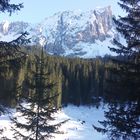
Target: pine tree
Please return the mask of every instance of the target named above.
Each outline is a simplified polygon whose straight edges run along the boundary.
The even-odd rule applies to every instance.
[[[30,82],[30,87],[36,91],[25,99],[26,103],[24,104],[19,103],[18,112],[21,114],[19,115],[27,121],[25,123],[20,121],[19,119],[20,117],[18,116],[14,118],[12,118],[12,121],[14,125],[14,127],[12,128],[15,133],[14,134],[15,137],[13,138],[19,139],[23,138],[24,139],[43,140],[48,139],[52,136],[53,133],[60,133],[58,130],[59,126],[66,121],[61,122],[54,124],[49,123],[49,121],[53,121],[54,119],[51,115],[58,111],[58,107],[54,106],[53,102],[55,101],[58,95],[59,94],[52,95],[51,92],[54,87],[54,84],[52,83],[48,83],[48,73],[45,73],[44,65],[45,67],[44,61],[45,61],[43,48],[42,46],[41,56],[36,56],[36,70],[34,73],[34,79],[31,84]],[[24,134],[20,131],[25,129],[25,133]]]
[[[4,72],[6,66],[7,68],[7,64],[10,65],[14,65],[13,68],[17,62],[18,61],[22,59],[22,57],[25,57],[25,54],[22,52],[21,51],[19,46],[25,41],[26,43],[27,39],[26,41],[24,40],[26,35],[26,33],[23,33],[21,36],[14,40],[10,42],[6,42],[0,41],[0,77],[3,71]],[[23,4],[19,3],[21,4],[12,4],[11,5],[10,0],[3,0],[1,1],[0,2],[0,12],[7,12],[11,15],[13,12],[18,11],[22,8],[23,8]],[[0,115],[3,111],[4,114],[5,110],[4,112],[5,109],[0,106]],[[19,55],[20,57],[21,59],[19,59]]]
[[[109,106],[109,111],[106,111],[105,115],[106,119],[105,121],[100,122],[103,126],[105,128],[99,128],[93,125],[94,128],[98,131],[108,134],[110,139],[126,139],[130,140],[134,139],[135,140],[140,138],[140,129],[139,131],[140,126],[139,121],[140,123],[140,117],[139,119],[140,113],[140,68],[140,1],[138,0],[119,0],[122,1],[118,4],[126,11],[127,15],[124,17],[119,17],[119,19],[114,19],[116,26],[117,31],[123,36],[126,41],[126,44],[123,44],[117,40],[114,39],[114,43],[118,46],[115,48],[111,48],[112,51],[116,52],[119,56],[113,59],[114,67],[110,69],[111,74],[112,76],[110,81],[108,84],[111,88],[110,92],[107,92],[109,100],[113,100],[113,101]]]
[[[22,3],[18,4],[12,4],[11,5],[10,0],[1,0],[0,3],[0,11],[3,12],[7,12],[11,15],[13,12],[18,11],[22,8],[23,8],[23,4]]]
[[[111,103],[108,108],[109,110],[105,112],[105,118],[107,118],[103,121],[99,121],[99,123],[104,127],[102,128],[98,127],[94,125],[93,124],[93,128],[97,130],[99,132],[104,133],[102,134],[106,133],[108,137],[108,139],[112,140],[116,140],[120,139],[125,140],[136,140],[140,139],[140,132],[139,127],[140,129],[139,118],[139,112],[138,108],[137,103],[131,102],[126,105],[126,101],[125,103]]]
[[[140,91],[139,87],[140,79],[139,77],[140,75],[140,32],[140,8],[139,1],[137,0],[131,0],[125,1],[127,0],[120,0],[123,2],[118,4],[128,13],[127,16],[123,17],[120,17],[120,20],[114,19],[114,21],[117,27],[116,28],[119,33],[123,36],[126,41],[126,44],[122,44],[122,43],[114,39],[114,42],[117,46],[117,48],[111,48],[111,50],[119,54],[120,56],[116,59],[113,60],[116,65],[117,63],[117,69],[115,69],[114,68],[113,73],[120,77],[119,79],[118,77],[118,83],[120,83],[120,79],[122,84],[120,86],[122,90],[126,90],[119,93],[122,94],[122,92],[125,92],[124,96],[128,96],[131,98],[133,97],[138,99]]]

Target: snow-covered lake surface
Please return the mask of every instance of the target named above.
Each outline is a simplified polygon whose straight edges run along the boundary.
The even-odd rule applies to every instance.
[[[56,117],[56,121],[60,122],[61,121],[68,119],[70,120],[60,126],[60,132],[61,130],[65,133],[63,134],[54,134],[55,138],[51,138],[51,140],[107,140],[107,138],[106,136],[99,133],[92,127],[93,124],[97,126],[101,126],[100,125],[98,122],[98,120],[103,120],[104,118],[104,112],[105,108],[101,107],[98,108],[86,106],[82,106],[78,107],[73,105],[69,105],[66,107],[62,108],[62,110],[58,112],[58,113],[54,115]],[[3,134],[5,136],[13,140],[15,139],[13,137],[12,139],[13,133],[10,129],[11,124],[8,115],[3,115],[1,116],[0,117],[0,129],[2,128],[4,129]]]

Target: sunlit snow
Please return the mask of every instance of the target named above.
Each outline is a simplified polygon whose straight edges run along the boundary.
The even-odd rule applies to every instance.
[[[54,134],[55,137],[52,137],[51,140],[107,140],[106,136],[105,136],[100,133],[96,132],[92,126],[93,124],[97,126],[101,126],[100,125],[98,122],[98,120],[103,120],[104,118],[104,112],[105,108],[101,107],[97,108],[99,109],[93,107],[83,106],[78,107],[71,105],[67,105],[69,106],[65,107],[60,111],[56,114],[53,116],[56,118],[56,122],[58,122],[69,119],[69,121],[65,123],[60,127],[60,131],[62,131],[65,133],[63,134]],[[10,129],[11,123],[10,123],[8,115],[3,115],[1,116],[0,117],[0,128],[2,128],[4,129],[3,134],[3,136],[6,136],[11,139],[14,140],[12,137],[13,137],[13,133]],[[23,130],[21,131],[25,133]],[[15,115],[15,114],[16,113],[12,114]],[[22,121],[24,121],[23,119]]]
[[[6,33],[8,31],[9,25],[10,24],[9,21],[6,20],[3,25],[3,32]]]

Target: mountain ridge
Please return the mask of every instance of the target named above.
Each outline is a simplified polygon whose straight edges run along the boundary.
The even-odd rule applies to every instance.
[[[46,51],[51,54],[56,55],[75,57],[90,58],[92,58],[98,56],[103,56],[107,54],[113,54],[109,51],[108,46],[112,46],[112,39],[117,36],[118,36],[116,31],[114,28],[112,17],[113,17],[111,7],[109,6],[101,9],[91,10],[85,12],[79,11],[81,10],[73,11],[66,11],[55,13],[53,16],[45,18],[44,21],[41,22],[35,25],[24,22],[23,21],[19,22],[12,22],[10,23],[7,21],[0,23],[0,40],[4,41],[8,41],[13,38],[15,38],[21,33],[25,31],[27,31],[31,34],[29,35],[32,39],[32,44],[36,44],[39,45],[39,40],[42,36],[46,37],[47,41],[47,43],[45,46]]]

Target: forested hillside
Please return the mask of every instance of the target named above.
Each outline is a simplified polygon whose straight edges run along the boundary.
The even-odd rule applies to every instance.
[[[47,83],[51,83],[51,82],[55,83],[55,87],[52,92],[52,94],[55,93],[59,93],[59,96],[57,102],[58,105],[62,104],[73,103],[77,105],[84,104],[92,104],[99,100],[99,96],[100,97],[104,96],[104,89],[106,85],[105,79],[106,81],[106,79],[109,75],[107,71],[107,67],[112,65],[107,59],[107,58],[83,59],[77,58],[68,58],[55,56],[51,56],[46,54],[45,58],[46,57],[44,65],[46,73],[50,73]],[[36,47],[32,47],[33,49],[30,48],[30,51],[26,49],[26,53],[28,54],[25,59],[24,62],[18,64],[18,62],[13,62],[16,64],[14,65],[7,64],[3,66],[5,67],[0,66],[3,71],[0,76],[0,80],[1,84],[0,85],[1,99],[12,105],[16,103],[15,98],[15,97],[20,96],[16,92],[16,87],[21,87],[22,89],[21,95],[22,94],[28,96],[32,93],[35,92],[29,87],[29,83],[31,83],[33,79],[33,71],[35,71],[36,65],[36,60],[35,56],[40,54],[40,49]]]

